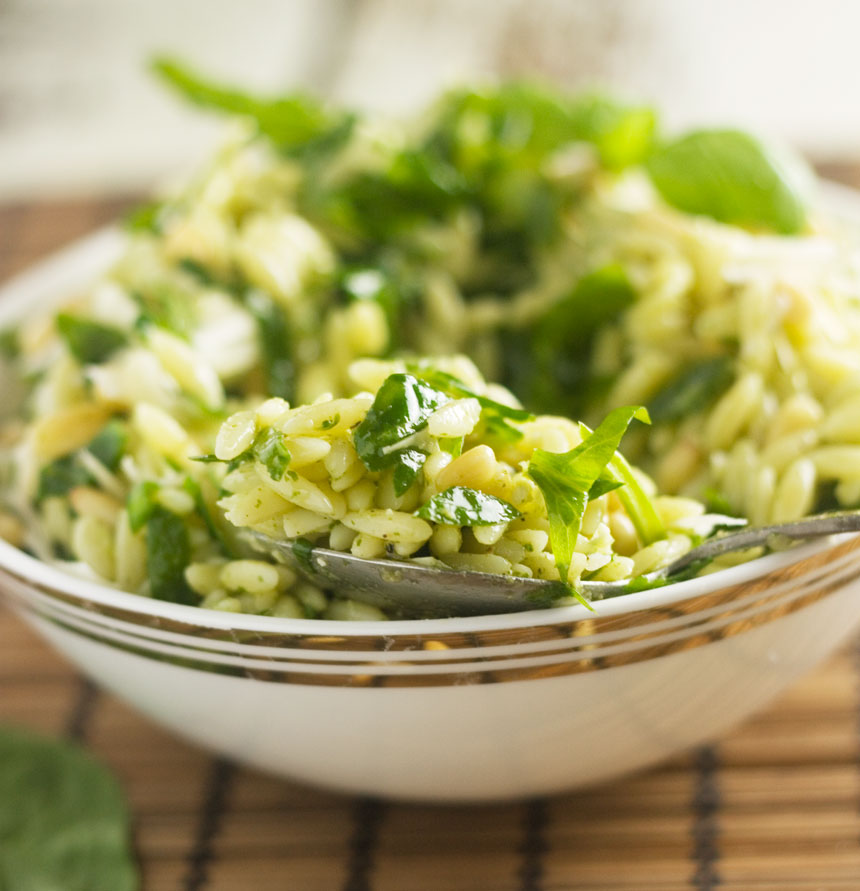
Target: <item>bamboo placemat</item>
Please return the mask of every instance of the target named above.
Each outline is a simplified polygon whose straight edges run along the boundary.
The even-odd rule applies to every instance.
[[[0,609],[0,719],[80,740],[117,772],[130,799],[144,891],[469,891],[659,891],[726,888],[735,891],[857,891],[860,887],[860,645],[851,648],[793,687],[779,702],[722,740],[644,774],[576,794],[500,806],[431,808],[336,796],[248,771],[187,746],[85,681],[4,608]],[[128,200],[0,205],[0,281],[58,246],[116,216]],[[844,179],[860,180],[860,169],[851,166],[829,170]]]

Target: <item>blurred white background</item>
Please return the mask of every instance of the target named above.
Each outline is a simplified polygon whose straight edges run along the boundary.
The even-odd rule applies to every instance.
[[[141,190],[200,156],[216,140],[219,122],[181,105],[147,73],[147,60],[161,51],[178,55],[205,73],[259,90],[309,89],[359,105],[399,111],[415,108],[441,84],[486,75],[543,75],[567,85],[602,84],[657,103],[670,127],[706,122],[736,123],[787,139],[818,159],[860,158],[860,66],[856,65],[860,3],[845,0],[549,0],[145,0],[0,0],[0,197]]]

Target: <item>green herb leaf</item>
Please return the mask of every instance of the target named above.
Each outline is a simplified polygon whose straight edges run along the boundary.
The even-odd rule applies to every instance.
[[[162,230],[162,220],[166,206],[163,201],[152,201],[138,206],[127,213],[123,221],[124,228],[131,232],[143,232],[159,235]]]
[[[666,202],[687,213],[704,215],[725,223],[757,229],[767,229],[786,235],[799,233],[805,228],[807,197],[811,176],[801,160],[783,153],[778,153],[750,134],[731,129],[696,130],[663,146],[648,159],[647,168],[653,183]]]
[[[618,493],[618,497],[634,525],[638,535],[644,546],[666,537],[665,529],[651,499],[640,484],[632,468],[623,456],[617,451],[607,466],[607,474],[611,480],[621,483]],[[587,432],[589,430],[584,424],[580,426]],[[639,420],[647,420],[647,415]]]
[[[146,525],[157,505],[156,497],[159,490],[159,484],[149,479],[135,484],[127,497],[126,506],[131,530],[136,533]]]
[[[282,151],[292,154],[310,150],[331,151],[346,142],[354,122],[354,116],[343,112],[328,112],[318,100],[299,95],[276,98],[259,97],[243,91],[213,83],[193,72],[175,59],[162,58],[154,61],[153,69],[190,101],[202,107],[248,117],[255,122],[261,134],[268,138]]]
[[[103,465],[113,473],[117,470],[127,445],[128,439],[128,432],[126,426],[118,420],[111,420],[87,446],[87,450]]]
[[[199,599],[186,582],[184,572],[191,559],[191,547],[188,531],[182,519],[159,505],[155,505],[150,514],[146,524],[147,567],[152,594],[155,599],[190,605],[196,604]]]
[[[520,512],[506,501],[477,490],[461,486],[453,486],[434,496],[416,511],[414,515],[437,524],[476,527],[510,522],[520,516]]]
[[[543,493],[550,521],[550,537],[553,553],[562,581],[566,583],[569,568],[590,490],[606,472],[633,417],[647,423],[648,415],[644,408],[629,406],[616,409],[607,416],[594,432],[589,434],[579,446],[566,453],[557,454],[540,449],[535,450],[526,471]],[[580,601],[587,604],[582,596],[573,591]]]
[[[314,544],[306,538],[302,537],[295,540],[292,544],[292,553],[297,562],[307,571],[312,573],[316,571],[311,559],[311,554],[314,548]]]
[[[423,380],[440,390],[454,397],[476,398],[483,409],[490,411],[502,418],[523,422],[533,420],[535,416],[527,410],[506,405],[477,393],[455,376],[424,363],[418,362],[406,366]]]
[[[695,362],[685,367],[657,393],[649,403],[649,413],[654,423],[675,422],[694,413],[704,410],[731,385],[734,379],[733,360],[727,356],[718,356]]]
[[[401,461],[397,453],[407,446],[398,449],[399,444],[426,426],[429,418],[440,406],[449,401],[449,396],[407,373],[397,373],[388,377],[380,388],[369,411],[354,433],[354,443],[359,456],[369,470],[376,471],[394,466]]]
[[[292,402],[294,397],[296,371],[293,350],[293,338],[285,310],[267,295],[260,291],[252,290],[246,296],[245,305],[255,318],[257,325],[262,364],[265,377],[266,393],[270,396],[277,396]]]
[[[654,110],[648,107],[627,105],[609,97],[600,95],[579,97],[575,102],[572,113],[573,129],[578,138],[592,143],[596,148],[602,163],[611,170],[618,170],[639,163],[645,159],[651,150],[655,136],[657,121]]]
[[[111,774],[77,746],[52,740],[27,732],[7,727],[0,729],[0,888],[17,891],[37,891],[41,889],[62,889],[66,891],[133,891],[139,886],[130,846],[129,815],[122,791]]]
[[[57,496],[66,496],[75,486],[92,484],[93,480],[90,474],[78,461],[77,456],[73,454],[64,456],[42,467],[40,471],[36,497],[36,502],[39,503],[46,498]]]
[[[123,331],[91,320],[60,312],[56,318],[56,325],[59,333],[64,340],[71,354],[82,364],[97,364],[105,361],[114,353],[127,344],[127,336]]]
[[[271,427],[258,433],[251,448],[256,459],[266,467],[270,477],[276,481],[282,479],[291,460],[291,456],[286,446],[284,435]]]
[[[19,337],[19,331],[17,327],[11,327],[0,330],[0,356],[10,361],[16,359],[20,354],[21,349]]]
[[[396,461],[393,474],[393,486],[395,495],[400,496],[404,494],[415,481],[427,458],[426,454],[416,449],[404,449],[394,453]]]
[[[223,554],[232,559],[237,559],[238,555],[216,519],[218,515],[214,515],[204,495],[202,487],[198,481],[190,477],[185,477],[182,488],[191,495],[194,499],[198,515],[202,518],[203,522],[211,536],[217,543]]]

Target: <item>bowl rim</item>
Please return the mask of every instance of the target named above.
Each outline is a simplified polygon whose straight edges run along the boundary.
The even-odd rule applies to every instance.
[[[670,607],[680,602],[751,581],[797,562],[852,536],[848,534],[805,543],[703,576],[598,602],[593,611],[580,604],[509,613],[431,619],[352,621],[302,618],[298,619],[235,613],[162,601],[114,588],[105,583],[85,578],[35,557],[0,539],[0,569],[24,583],[33,583],[77,599],[138,614],[216,630],[295,635],[331,635],[350,637],[450,634],[505,630],[575,622]],[[7,280],[0,287],[0,325],[16,319],[28,305],[59,303],[76,289],[88,286],[118,258],[127,240],[119,224],[111,224],[69,244]],[[860,224],[860,190],[822,179],[819,183],[819,205],[844,222]]]

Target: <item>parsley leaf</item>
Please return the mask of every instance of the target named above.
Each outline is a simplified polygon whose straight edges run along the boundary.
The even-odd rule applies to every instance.
[[[727,389],[735,379],[732,360],[727,356],[718,356],[697,361],[681,369],[650,401],[648,407],[653,423],[673,422],[704,409]]]
[[[126,506],[131,530],[136,533],[146,525],[157,505],[156,497],[159,490],[159,484],[149,479],[138,483],[132,488],[127,498]]]
[[[354,442],[358,455],[369,470],[376,471],[393,466],[399,462],[398,444],[425,427],[430,417],[440,406],[449,401],[447,395],[408,373],[396,373],[389,376],[378,390],[373,403],[366,416],[356,429],[354,435]]]
[[[553,553],[562,581],[566,583],[570,565],[590,491],[605,473],[633,417],[647,422],[648,416],[644,408],[629,406],[615,409],[577,447],[566,453],[553,453],[540,449],[535,450],[526,471],[543,493],[550,522],[550,537]],[[583,604],[588,605],[584,598],[575,591],[575,595]]]
[[[268,428],[257,435],[251,448],[255,458],[266,466],[269,476],[276,481],[282,479],[291,460],[291,456],[285,444],[285,435],[272,428]]]
[[[454,486],[432,497],[414,513],[417,517],[439,524],[476,527],[506,523],[520,516],[520,512],[509,503],[496,497],[468,487]]]

